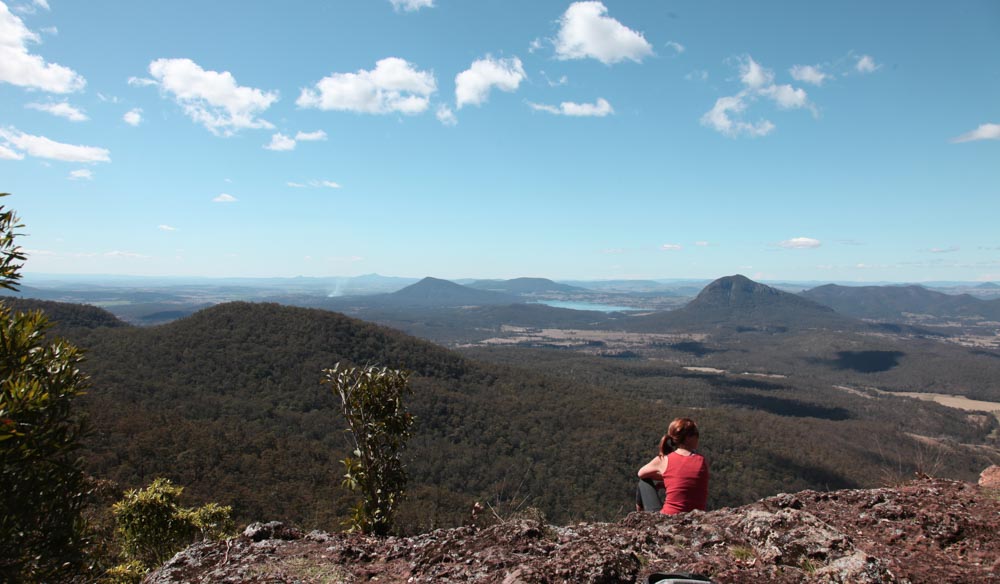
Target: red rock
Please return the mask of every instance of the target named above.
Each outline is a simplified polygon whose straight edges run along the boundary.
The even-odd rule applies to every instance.
[[[984,470],[981,474],[978,483],[980,487],[985,488],[1000,489],[1000,466],[996,465],[992,465]]]
[[[377,538],[351,534],[302,533],[271,524],[271,534],[288,534],[285,540],[272,535],[256,542],[246,535],[223,542],[202,542],[189,547],[146,578],[146,584],[233,582],[288,583],[315,580],[321,575],[331,581],[359,582],[371,580],[385,584],[459,582],[526,584],[568,582],[637,584],[652,572],[688,572],[709,575],[718,584],[748,582],[849,582],[853,583],[922,582],[1000,583],[1000,497],[965,482],[925,478],[894,488],[847,490],[828,493],[809,491],[775,496],[747,506],[671,516],[635,512],[616,523],[590,523],[558,527],[523,518],[484,528],[441,529],[417,536]]]

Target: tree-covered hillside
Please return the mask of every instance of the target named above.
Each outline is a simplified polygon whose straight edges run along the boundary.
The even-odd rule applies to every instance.
[[[922,447],[902,431],[949,436],[956,442],[979,442],[996,424],[962,425],[963,415],[929,404],[919,411],[935,413],[925,429],[865,414],[861,398],[823,405],[819,397],[781,384],[724,384],[686,376],[684,370],[609,370],[594,366],[593,356],[574,362],[535,360],[536,367],[476,361],[395,331],[325,311],[264,304],[231,303],[158,327],[64,327],[61,332],[86,349],[93,388],[84,400],[94,431],[85,451],[90,472],[132,488],[164,475],[185,486],[195,499],[233,505],[238,520],[281,519],[332,529],[345,515],[351,501],[339,483],[346,442],[334,397],[319,384],[321,370],[339,361],[382,364],[413,371],[415,436],[406,455],[412,480],[410,502],[404,506],[400,524],[410,531],[463,521],[473,500],[488,501],[503,508],[526,505],[538,507],[556,522],[611,518],[631,510],[635,470],[652,456],[668,421],[679,414],[695,417],[702,426],[703,450],[713,467],[709,506],[738,505],[776,492],[873,484],[884,474],[912,471]],[[940,458],[942,473],[969,478],[986,463],[971,450],[955,446]],[[705,387],[703,401],[691,389]]]

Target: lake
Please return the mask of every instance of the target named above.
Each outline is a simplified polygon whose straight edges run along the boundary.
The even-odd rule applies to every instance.
[[[543,304],[554,307],[585,311],[615,312],[628,311],[641,311],[650,309],[594,303],[568,301],[550,300],[543,300],[532,303]]]

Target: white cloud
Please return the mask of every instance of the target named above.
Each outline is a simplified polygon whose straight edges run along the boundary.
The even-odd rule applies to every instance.
[[[807,237],[797,237],[783,241],[778,244],[781,247],[791,249],[812,249],[820,247],[822,245],[819,240]]]
[[[739,59],[740,82],[744,85],[744,89],[735,95],[718,98],[713,108],[704,114],[701,119],[702,124],[730,137],[747,136],[754,137],[765,136],[774,130],[775,126],[770,120],[762,119],[755,123],[746,122],[739,118],[748,107],[748,103],[762,97],[770,99],[781,109],[790,109],[809,108],[817,115],[815,107],[809,102],[807,93],[802,89],[787,85],[774,85],[774,73],[753,60],[752,56],[746,55]]]
[[[390,0],[391,3],[396,11],[405,11],[409,12],[416,11],[422,8],[430,8],[434,6],[434,0]]]
[[[67,102],[60,102],[56,103],[30,103],[25,106],[27,108],[45,112],[58,117],[62,117],[75,122],[87,121],[89,118],[84,112]]]
[[[26,134],[12,128],[0,128],[0,140],[6,148],[25,151],[29,156],[53,160],[90,163],[99,162],[110,162],[110,152],[106,149],[97,147],[67,144],[54,141],[45,137]]]
[[[322,141],[327,139],[327,134],[322,130],[318,130],[313,132],[304,132],[300,131],[292,138],[280,133],[275,133],[272,137],[271,142],[262,148],[274,151],[287,151],[294,150],[298,141]]]
[[[872,57],[868,55],[863,55],[859,57],[858,56],[855,68],[858,72],[865,74],[874,72],[882,66],[876,63]]]
[[[981,140],[995,140],[1000,139],[1000,124],[987,123],[981,125],[974,130],[961,135],[951,140],[952,143],[958,143]]]
[[[159,225],[158,224],[158,229],[164,231],[170,232],[177,231],[177,228],[169,225],[163,224]]]
[[[465,105],[480,105],[488,100],[490,91],[494,87],[506,92],[512,92],[517,90],[521,81],[526,77],[520,58],[496,59],[488,56],[484,59],[478,59],[471,64],[470,68],[458,74],[455,79],[456,108],[460,109]]]
[[[754,137],[765,136],[773,131],[775,127],[769,120],[763,119],[755,123],[746,122],[741,120],[733,119],[732,114],[740,115],[747,108],[742,94],[735,96],[729,96],[718,98],[712,109],[704,114],[700,120],[702,124],[730,137],[737,137],[743,135]]]
[[[438,106],[436,113],[436,117],[441,123],[447,126],[452,126],[457,125],[458,121],[457,118],[451,108],[444,104]]]
[[[695,245],[699,247],[707,247],[711,245],[711,243],[707,241],[697,241],[696,240]]]
[[[358,262],[364,259],[362,256],[353,255],[355,256],[336,256],[328,257],[327,260],[333,262],[342,262],[353,263]]]
[[[139,125],[142,121],[142,108],[134,108],[124,114],[122,119],[128,124],[134,127]]]
[[[230,194],[223,193],[212,199],[212,202],[221,203],[233,203],[238,201],[238,199]]]
[[[306,183],[292,182],[293,181],[286,182],[287,186],[295,188],[326,188],[339,189],[343,186],[333,181],[327,180],[311,180]]]
[[[2,144],[0,144],[0,159],[11,160],[21,160],[25,157],[22,153],[17,152]]]
[[[951,246],[940,248],[941,247],[930,248],[928,251],[931,253],[939,254],[942,253],[953,253],[958,251],[961,249],[957,246]]]
[[[360,70],[355,73],[334,73],[322,79],[312,88],[303,89],[296,103],[299,107],[373,114],[385,114],[396,112],[407,114],[420,114],[428,108],[430,95],[436,92],[436,81],[432,73],[415,69],[413,65],[403,59],[391,57],[378,61],[374,70]]]
[[[807,93],[802,88],[795,88],[787,84],[785,85],[771,85],[761,89],[760,94],[770,98],[782,109],[797,109],[809,106]]]
[[[280,133],[276,133],[272,135],[271,142],[262,148],[275,151],[293,151],[296,145],[296,140]]]
[[[94,175],[92,171],[88,169],[78,169],[70,172],[68,178],[71,180],[92,180]]]
[[[616,63],[628,59],[640,63],[643,58],[653,54],[652,46],[646,41],[642,34],[629,29],[618,21],[606,15],[608,10],[603,3],[598,1],[582,1],[571,4],[560,20],[561,26],[555,42],[556,55],[560,60],[594,58],[606,64]]]
[[[106,257],[128,259],[148,259],[150,256],[133,252],[115,250],[102,254]]]
[[[750,89],[761,89],[773,83],[774,75],[772,71],[763,67],[755,61],[748,54],[740,60],[740,81]]]
[[[48,63],[40,56],[29,53],[27,46],[29,42],[40,43],[40,37],[25,26],[22,20],[10,12],[5,3],[0,2],[0,83],[4,82],[31,89],[37,89],[54,93],[70,93],[81,89],[87,84],[83,77],[71,69],[54,63]]]
[[[661,246],[661,250],[668,251],[679,251],[683,249],[683,246],[679,244],[664,244]]]
[[[271,129],[273,125],[257,116],[278,100],[278,92],[267,92],[251,87],[239,86],[230,72],[206,71],[189,59],[157,59],[149,64],[149,71],[158,86],[164,91],[170,94],[192,120],[203,125],[214,134],[229,136],[242,129]],[[147,85],[146,80],[133,78],[128,81],[134,85]]]
[[[323,141],[327,139],[327,135],[325,131],[321,130],[310,132],[304,132],[300,131],[296,133],[295,140],[298,141]]]
[[[603,117],[614,113],[612,106],[607,100],[600,98],[594,103],[585,103],[563,102],[557,107],[557,106],[528,102],[528,104],[533,110],[540,111],[544,111],[552,114],[577,117]]]
[[[39,30],[44,33],[47,34],[55,36],[58,35],[58,28],[55,26],[51,26],[47,27],[44,27],[40,29]]]
[[[128,78],[127,83],[128,85],[138,87],[154,86],[158,84],[155,80],[147,78],[142,78],[133,76]]]
[[[529,44],[529,48],[528,49],[529,53],[533,53],[539,50],[544,46],[540,38],[537,38],[532,40]]]
[[[665,45],[674,51],[678,55],[685,52],[686,48],[682,44],[675,41],[668,41]]]
[[[51,10],[47,0],[33,0],[35,5],[36,5],[48,11]]]
[[[559,79],[555,80],[551,79],[546,73],[545,71],[541,71],[540,73],[550,87],[555,87],[567,85],[569,81],[568,76],[562,75]]]
[[[829,74],[824,73],[818,65],[813,66],[807,65],[793,65],[789,71],[793,79],[806,83],[818,86],[822,85],[825,81],[831,77]]]
[[[707,81],[709,77],[708,71],[704,70],[697,70],[689,72],[685,75],[685,79],[690,81],[692,80],[703,81]]]

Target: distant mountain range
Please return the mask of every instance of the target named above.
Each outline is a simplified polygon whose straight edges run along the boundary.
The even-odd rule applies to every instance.
[[[829,284],[803,292],[800,296],[832,308],[838,312],[852,317],[897,322],[905,319],[907,315],[928,315],[936,317],[978,317],[990,320],[1000,320],[1000,300],[983,300],[967,294],[953,295],[931,290],[918,285],[900,286],[875,286],[853,287]]]
[[[584,288],[562,284],[543,278],[535,278],[523,277],[507,280],[480,280],[470,283],[467,287],[516,295],[532,295],[558,293],[588,293],[592,291]]]
[[[431,308],[515,304],[523,301],[515,295],[473,288],[442,279],[427,277],[393,293],[347,297],[331,300],[330,306],[334,307],[338,305],[360,307],[383,308],[401,308],[412,307]]]
[[[797,295],[755,282],[740,274],[717,279],[704,288],[695,299],[682,308],[673,311],[656,313],[634,317],[624,322],[629,330],[648,332],[664,332],[675,329],[692,329],[714,326],[743,327],[754,329],[775,330],[794,328],[839,328],[856,326],[856,322],[852,319],[836,313],[833,309]]]

